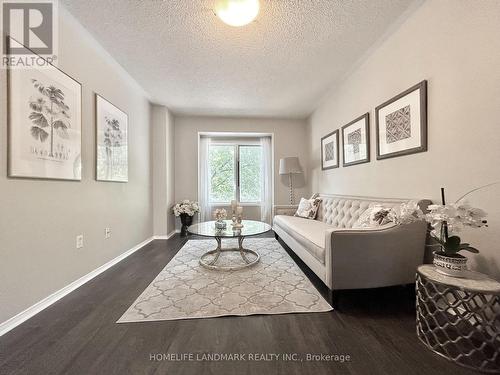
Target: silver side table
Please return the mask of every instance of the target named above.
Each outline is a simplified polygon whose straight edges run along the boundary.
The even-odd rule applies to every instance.
[[[489,373],[500,373],[500,283],[476,272],[468,271],[465,278],[451,277],[438,273],[433,265],[423,265],[418,267],[416,278],[416,303],[417,313],[416,318],[417,336],[427,348],[455,363],[468,368]]]

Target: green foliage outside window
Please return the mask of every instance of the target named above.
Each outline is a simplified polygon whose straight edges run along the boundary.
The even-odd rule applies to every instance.
[[[238,148],[233,145],[211,145],[209,149],[210,201],[216,203],[227,203],[234,199],[239,199],[236,196],[237,185],[236,187],[236,171],[235,153]],[[261,161],[262,163],[261,146],[239,146],[240,170],[240,177],[239,202],[260,202],[261,182]]]
[[[234,146],[228,145],[212,145],[209,150],[210,184],[210,200],[213,202],[230,202],[235,197],[235,181],[234,177],[235,169],[235,159]]]
[[[240,146],[240,202],[259,202],[261,193],[261,165],[262,163],[261,146]]]

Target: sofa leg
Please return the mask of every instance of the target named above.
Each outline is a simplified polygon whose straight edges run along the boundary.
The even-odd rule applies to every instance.
[[[340,300],[339,296],[340,292],[338,290],[336,291],[330,290],[329,288],[328,293],[328,298],[331,305],[335,310],[339,310],[340,309],[339,304],[339,300]]]

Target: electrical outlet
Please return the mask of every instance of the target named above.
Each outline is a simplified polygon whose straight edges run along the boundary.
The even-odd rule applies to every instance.
[[[109,239],[111,236],[111,228],[105,228],[105,239]]]
[[[78,249],[83,248],[84,244],[84,238],[82,233],[81,235],[77,235],[76,238],[76,248]]]

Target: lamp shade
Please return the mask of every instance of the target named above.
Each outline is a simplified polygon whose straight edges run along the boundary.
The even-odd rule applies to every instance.
[[[300,166],[298,157],[288,157],[280,159],[280,164],[279,173],[280,175],[289,174],[298,174],[302,173],[302,169]]]

